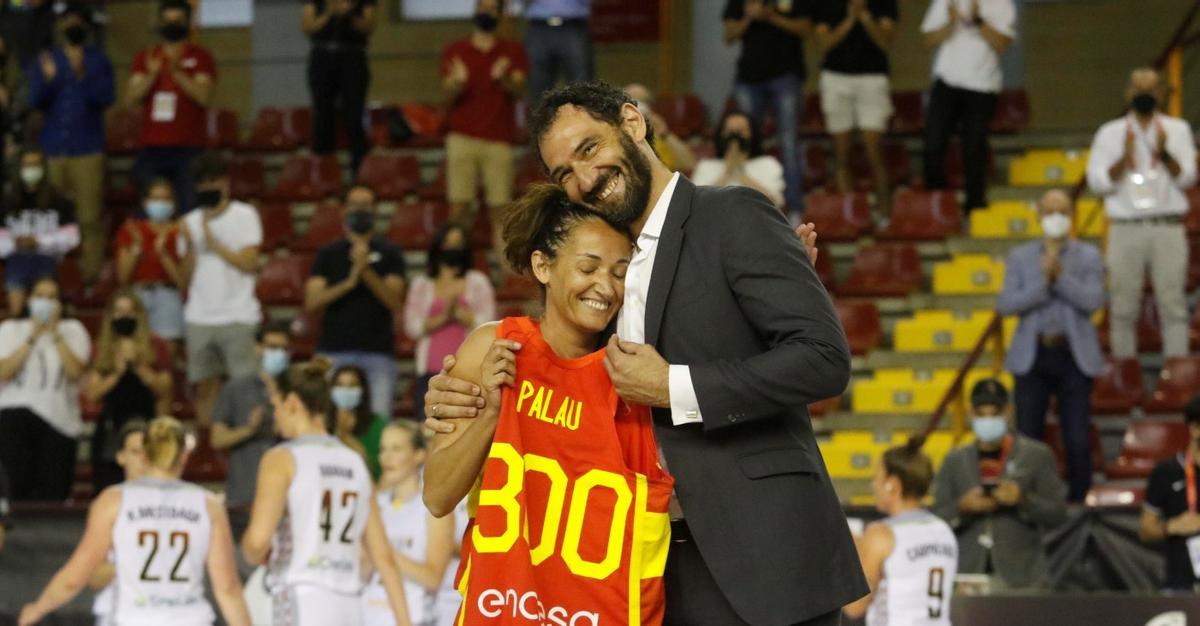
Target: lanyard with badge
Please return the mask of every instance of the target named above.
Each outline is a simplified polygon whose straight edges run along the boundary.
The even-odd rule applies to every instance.
[[[1149,166],[1145,172],[1135,168],[1128,175],[1132,206],[1139,210],[1152,210],[1158,206],[1157,192],[1161,175],[1157,150],[1152,136],[1148,145],[1143,139],[1142,143],[1148,148],[1150,156]],[[1127,117],[1126,134],[1127,138],[1135,138],[1134,122],[1131,117]],[[1156,131],[1162,132],[1163,128],[1160,120],[1156,116],[1153,121],[1153,126]]]
[[[980,481],[984,494],[990,497],[998,486],[1004,473],[1013,443],[1013,438],[1012,434],[1006,434],[1002,442],[999,456],[995,459],[979,459]],[[991,518],[987,519],[987,529],[978,537],[978,543],[987,550],[991,550],[994,546],[994,540],[992,535]]]

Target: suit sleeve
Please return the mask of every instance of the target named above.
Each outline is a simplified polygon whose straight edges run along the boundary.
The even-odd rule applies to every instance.
[[[1053,291],[1077,309],[1089,315],[1102,307],[1105,301],[1105,280],[1104,263],[1098,251],[1089,248],[1080,267],[1071,267],[1061,273],[1055,282]]]
[[[952,453],[947,456],[940,470],[936,473],[933,488],[934,501],[931,511],[957,531],[963,525],[958,503],[962,495],[956,479],[957,456]]]
[[[1017,506],[1018,517],[1046,529],[1054,528],[1066,520],[1067,514],[1066,503],[1067,487],[1059,477],[1053,454],[1047,449],[1039,449],[1037,456],[1037,465],[1034,473],[1033,490],[1023,494],[1020,502]]]
[[[850,355],[845,336],[831,301],[799,241],[780,212],[761,193],[743,188],[728,190],[729,205],[718,208],[715,219],[722,232],[719,257],[724,277],[746,318],[767,347],[765,351],[748,358],[689,364],[706,429],[713,430],[742,421],[768,417],[843,393],[849,381]]]
[[[1018,248],[1010,254],[1007,261],[1002,291],[997,300],[997,310],[1003,315],[1012,315],[1021,314],[1045,303],[1049,297],[1049,292],[1043,274],[1039,271],[1035,280],[1026,280],[1022,273],[1022,249]]]

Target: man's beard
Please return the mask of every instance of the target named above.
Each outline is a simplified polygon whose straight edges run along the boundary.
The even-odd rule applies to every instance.
[[[583,200],[586,205],[614,225],[623,228],[629,228],[647,211],[650,194],[651,171],[649,161],[638,149],[635,143],[623,131],[618,131],[623,154],[622,159],[622,167],[625,178],[625,191],[623,200],[613,205],[601,205],[597,197],[607,186],[616,172],[612,170],[606,171],[595,184],[592,190]]]

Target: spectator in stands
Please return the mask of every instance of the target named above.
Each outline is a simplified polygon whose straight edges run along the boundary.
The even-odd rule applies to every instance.
[[[133,291],[123,290],[115,294],[110,300],[104,315],[93,361],[84,381],[84,396],[89,403],[100,403],[100,412],[91,441],[91,459],[95,492],[122,481],[122,471],[116,457],[122,443],[118,435],[127,423],[168,413],[172,390],[171,365],[165,350],[157,350],[150,334],[146,309]]]
[[[986,206],[986,177],[988,153],[988,132],[1002,82],[1000,57],[1014,41],[1016,12],[1013,0],[932,0],[921,27],[927,47],[937,48],[933,67],[933,80],[926,112],[923,160],[925,184],[930,190],[946,189],[945,157],[952,132],[961,125],[962,162],[965,176],[965,211]]]
[[[11,499],[11,492],[7,475],[2,464],[0,464],[0,552],[4,547],[6,531],[10,527]]]
[[[273,410],[270,398],[276,379],[289,366],[292,337],[289,324],[279,321],[273,321],[263,326],[255,337],[256,371],[229,380],[223,387],[213,411],[211,443],[215,450],[228,452],[229,458],[225,492],[227,504],[235,508],[248,506],[253,502],[260,459],[278,440],[275,434]],[[243,527],[248,517],[243,516],[240,521]]]
[[[1043,532],[1059,525],[1066,519],[1065,487],[1058,476],[1054,454],[1046,444],[1011,431],[1007,413],[1008,393],[998,380],[986,379],[977,383],[970,394],[973,413],[971,423],[977,441],[952,451],[946,456],[935,480],[933,512],[948,522],[955,531],[959,545],[959,573],[989,573],[1001,588],[1029,588],[1038,584],[1045,576],[1046,564],[1041,540]]]
[[[1007,355],[1006,368],[1016,376],[1015,399],[1017,429],[1025,436],[1042,441],[1051,395],[1056,396],[1068,471],[1069,501],[1082,503],[1091,485],[1090,404],[1092,378],[1102,373],[1104,362],[1096,330],[1089,317],[1104,304],[1106,295],[1102,257],[1097,247],[1070,237],[1074,214],[1071,197],[1060,189],[1045,192],[1038,205],[1044,239],[1015,247],[1007,258],[1004,286],[996,305],[1002,315],[1020,315],[1020,322]]]
[[[0,322],[0,408],[0,462],[10,474],[13,500],[61,501],[70,494],[76,455],[76,441],[82,431],[78,383],[84,372],[91,348],[88,332],[78,320],[65,317],[58,284],[53,277],[43,277],[33,284],[28,301],[19,316]]]
[[[671,171],[690,172],[696,167],[697,156],[687,142],[673,133],[662,115],[654,111],[655,95],[643,84],[633,83],[625,86],[624,91],[637,102],[639,108],[653,130],[654,141],[653,146],[660,159]]]
[[[307,76],[313,106],[313,153],[330,154],[337,150],[336,127],[339,112],[349,141],[352,179],[369,148],[363,117],[370,80],[367,47],[377,22],[377,0],[304,0],[301,28],[313,43],[308,59]]]
[[[415,354],[416,379],[414,415],[424,416],[424,399],[429,380],[441,370],[444,357],[455,353],[467,334],[478,325],[496,319],[496,302],[492,284],[484,273],[471,268],[472,252],[468,232],[460,225],[452,222],[445,225],[435,234],[428,253],[425,274],[416,276],[407,295],[404,311],[405,333],[417,342]]]
[[[589,23],[591,12],[591,0],[529,0],[525,4],[525,15],[528,21],[524,46],[528,50],[530,61],[529,101],[531,110],[540,100],[542,95],[553,87],[560,77],[567,83],[591,80],[595,75],[593,54]],[[500,0],[501,10],[504,2]],[[477,13],[477,25],[480,19]]]
[[[1160,112],[1167,93],[1156,70],[1141,67],[1132,73],[1126,94],[1131,109],[1127,115],[1104,124],[1094,136],[1086,175],[1092,191],[1104,197],[1105,210],[1109,220],[1107,255],[1112,296],[1110,315],[1111,350],[1114,358],[1134,358],[1137,354],[1136,328],[1146,271],[1150,272],[1162,327],[1162,343],[1165,356],[1180,356],[1189,353],[1188,316],[1185,289],[1189,253],[1184,219],[1189,203],[1183,192],[1197,181],[1197,152],[1189,122]]]
[[[185,215],[181,222],[177,253],[182,256],[181,277],[188,286],[188,297],[184,310],[188,379],[197,386],[196,410],[202,424],[207,424],[223,376],[234,378],[253,374],[258,369],[253,347],[255,330],[261,318],[261,308],[255,292],[262,228],[258,213],[253,206],[230,199],[229,161],[217,153],[206,153],[197,159],[193,169],[198,209]]]
[[[22,141],[24,123],[29,109],[27,83],[22,70],[4,38],[0,36],[0,181],[4,181],[7,171],[9,147],[20,145]],[[0,16],[4,14],[0,8]],[[0,23],[5,19],[0,17]]]
[[[783,207],[785,192],[785,167],[774,156],[763,154],[760,132],[756,123],[747,115],[739,111],[731,111],[724,115],[717,126],[716,139],[717,158],[706,158],[698,162],[691,178],[696,185],[745,186],[761,192],[777,207]]]
[[[1186,450],[1158,463],[1152,471],[1147,483],[1144,507],[1140,521],[1139,536],[1147,543],[1165,542],[1166,566],[1166,590],[1188,592],[1200,591],[1200,545],[1200,513],[1197,506],[1197,474],[1200,469],[1200,395],[1196,395],[1186,407],[1184,416],[1189,438]]]
[[[344,205],[345,238],[328,244],[317,252],[305,290],[304,309],[311,313],[323,312],[317,350],[333,361],[335,368],[354,364],[365,372],[371,386],[370,408],[376,414],[388,416],[392,415],[397,366],[394,356],[395,342],[392,316],[402,308],[406,267],[401,249],[374,231],[378,211],[374,193],[366,186],[355,186],[346,193]]]
[[[40,54],[35,68],[29,69],[29,98],[33,107],[42,112],[41,146],[48,158],[49,181],[75,202],[82,243],[81,268],[84,281],[91,284],[98,278],[106,253],[105,231],[101,211],[105,172],[105,153],[104,112],[115,100],[113,68],[104,51],[99,46],[87,45],[91,22],[91,10],[87,5],[69,4],[58,21],[65,41],[61,47]]]
[[[786,181],[786,204],[793,212],[802,210],[802,187],[801,164],[797,141],[798,121],[806,72],[804,57],[803,38],[812,31],[811,0],[793,0],[786,2],[771,0],[727,0],[723,14],[725,42],[731,44],[740,40],[742,45],[733,92],[741,110],[749,115],[761,129],[768,108],[774,110]]]
[[[16,315],[25,308],[26,295],[33,283],[42,278],[55,276],[60,259],[79,244],[79,232],[75,216],[75,204],[46,180],[46,157],[39,148],[34,147],[23,150],[20,159],[20,165],[3,206],[3,223],[0,227],[0,257],[5,258],[5,281],[10,315]]]
[[[382,432],[390,420],[383,415],[373,412],[369,404],[370,392],[370,382],[361,368],[350,365],[341,367],[335,370],[332,379],[331,399],[335,410],[333,434],[348,446],[360,453],[364,458],[374,478],[378,478],[380,472],[379,453]]]
[[[55,14],[54,3],[50,0],[4,0],[0,5],[0,34],[8,44],[8,49],[23,70],[29,67],[39,53],[52,47],[55,25]]]
[[[495,31],[503,15],[503,0],[477,0],[475,26],[470,37],[450,43],[443,51],[441,68],[443,92],[449,104],[447,121],[449,132],[446,138],[446,194],[451,206],[451,219],[469,225],[475,221],[471,206],[477,195],[477,183],[482,179],[495,233],[494,241],[499,242],[500,216],[495,212],[512,200],[514,180],[513,145],[516,141],[515,107],[524,92],[528,65],[523,47],[517,42],[496,36]]]
[[[199,155],[206,140],[206,109],[210,106],[217,73],[212,56],[207,49],[186,41],[191,30],[192,7],[187,0],[162,0],[158,14],[161,43],[142,50],[135,55],[127,89],[128,106],[143,107],[141,146],[133,167],[134,175],[143,186],[152,178],[163,177],[171,181],[175,196],[182,213],[196,207],[189,167],[192,161]]]
[[[888,51],[894,38],[898,12],[896,0],[820,0],[815,11],[815,34],[825,54],[820,77],[820,95],[826,130],[832,135],[836,169],[836,181],[840,192],[849,194],[853,189],[850,167],[851,131],[860,130],[873,177],[878,212],[887,215],[890,208],[890,192],[888,176],[881,143],[892,112],[890,91]]]
[[[184,334],[183,306],[180,289],[186,286],[181,272],[178,242],[179,228],[172,218],[176,214],[172,186],[168,180],[160,178],[151,181],[147,187],[143,204],[144,217],[130,217],[117,233],[117,284],[132,287],[145,307],[148,316],[149,332],[167,341],[173,355],[175,342],[181,340]]]

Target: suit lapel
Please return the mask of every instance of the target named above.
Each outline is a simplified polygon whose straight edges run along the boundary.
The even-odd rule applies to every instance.
[[[682,245],[683,234],[683,226],[690,213],[695,187],[686,177],[680,175],[667,210],[667,214],[657,246],[648,291],[645,318],[645,338],[648,345],[657,345],[667,298],[674,280]]]

